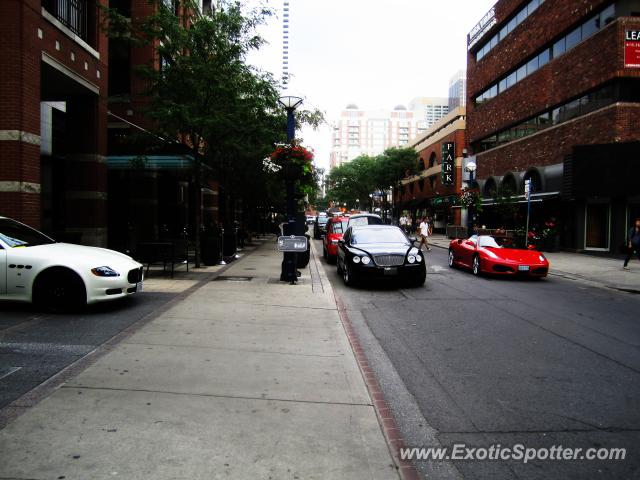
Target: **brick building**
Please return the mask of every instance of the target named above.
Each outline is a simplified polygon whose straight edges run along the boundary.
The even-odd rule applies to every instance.
[[[631,219],[640,215],[640,132],[635,121],[640,115],[640,62],[630,58],[640,54],[640,47],[625,39],[628,31],[640,31],[640,0],[607,0],[500,0],[471,32],[468,39],[468,65],[467,140],[476,162],[478,183],[487,205],[482,222],[492,222],[491,203],[492,192],[502,185],[515,192],[524,209],[524,182],[528,179],[533,183],[532,222],[537,225],[554,218],[558,222],[562,245],[570,249],[616,252],[622,241]]]
[[[417,219],[424,215],[433,217],[435,230],[444,231],[447,225],[461,225],[461,211],[455,204],[461,189],[462,179],[462,169],[465,152],[465,107],[457,107],[423,133],[410,140],[407,146],[415,148],[419,155],[419,171],[416,175],[403,179],[399,188],[394,190],[394,206],[396,219],[404,213],[412,216],[414,225]],[[443,182],[444,165],[443,158],[447,151],[452,153],[452,184],[448,185]]]
[[[108,46],[106,37],[99,27],[99,11],[94,1],[64,0],[3,0],[0,4],[0,16],[2,20],[0,58],[0,215],[12,217],[58,236],[96,245],[106,245],[106,167],[107,67]]]
[[[2,23],[0,57],[0,215],[12,217],[42,230],[59,240],[131,250],[137,241],[157,239],[161,235],[177,236],[194,225],[194,205],[202,201],[205,223],[210,224],[217,218],[217,188],[214,183],[202,189],[199,198],[191,180],[191,158],[185,154],[185,148],[149,133],[153,126],[145,115],[147,87],[136,73],[136,65],[160,66],[153,46],[134,46],[124,39],[108,38],[103,28],[101,4],[115,9],[135,23],[154,13],[155,6],[147,0],[3,0],[0,4]],[[210,11],[211,1],[205,0],[199,4],[203,12]],[[177,15],[184,15],[180,1],[173,1]]]

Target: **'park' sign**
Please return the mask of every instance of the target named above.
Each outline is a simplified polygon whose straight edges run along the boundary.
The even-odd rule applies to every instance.
[[[451,142],[446,142],[442,144],[442,185],[455,185],[455,143]]]

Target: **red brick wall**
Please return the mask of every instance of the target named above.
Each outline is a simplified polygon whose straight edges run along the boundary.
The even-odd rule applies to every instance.
[[[509,171],[523,171],[532,165],[543,166],[561,163],[575,145],[591,145],[611,143],[637,141],[639,137],[637,127],[637,120],[640,116],[640,104],[619,104],[559,125],[529,137],[477,155],[478,178],[485,178],[492,175],[502,175]]]
[[[477,106],[469,98],[467,125],[469,142],[474,142],[495,132],[568,100],[617,77],[640,77],[640,70],[624,69],[624,28],[640,28],[640,19],[624,18],[609,25],[602,31],[593,36],[562,56],[556,59],[496,97]],[[481,77],[487,72],[477,70]],[[469,79],[473,79],[474,71],[469,73]]]

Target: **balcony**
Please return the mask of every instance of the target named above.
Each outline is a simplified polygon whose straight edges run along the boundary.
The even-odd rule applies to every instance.
[[[92,44],[92,39],[89,34],[90,30],[89,28],[90,22],[93,18],[93,12],[90,12],[89,6],[95,3],[89,0],[42,0],[42,7],[50,14],[73,33],[86,42]]]

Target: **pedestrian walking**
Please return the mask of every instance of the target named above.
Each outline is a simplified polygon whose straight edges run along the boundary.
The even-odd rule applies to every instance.
[[[628,248],[628,252],[624,262],[623,270],[629,270],[628,264],[632,257],[635,252],[640,261],[640,217],[635,219],[635,225],[629,231],[627,236]]]
[[[399,222],[400,227],[406,234],[407,232],[407,218],[405,215],[401,215]]]
[[[422,245],[426,245],[428,251],[432,251],[428,243],[428,238],[430,234],[430,225],[428,220],[426,216],[422,218],[422,221],[419,226],[420,242],[419,250],[422,250]]]

